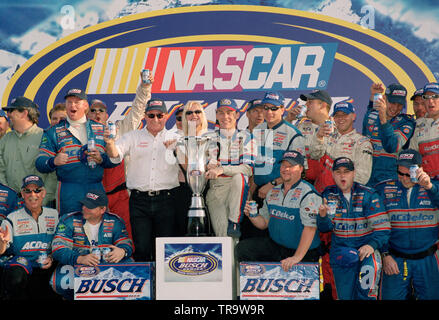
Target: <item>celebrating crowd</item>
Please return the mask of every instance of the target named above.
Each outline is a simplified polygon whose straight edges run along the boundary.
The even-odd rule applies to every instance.
[[[216,102],[216,129],[209,129],[204,107],[198,101],[189,101],[175,112],[176,131],[164,128],[170,116],[165,101],[150,96],[154,78],[151,74],[148,81],[141,81],[130,111],[112,133],[107,123],[109,116],[105,101],[89,100],[83,89],[70,89],[65,96],[65,101],[54,106],[50,111],[51,126],[44,130],[38,126],[39,106],[25,97],[16,97],[0,112],[0,169],[0,270],[1,274],[0,295],[2,299],[73,299],[73,287],[61,280],[67,269],[79,264],[93,266],[103,262],[155,261],[155,237],[184,237],[187,233],[187,215],[191,202],[192,192],[188,181],[191,159],[184,137],[203,137],[208,141],[203,168],[196,168],[208,182],[203,192],[211,235],[235,238],[235,257],[237,261],[279,261],[285,272],[299,262],[321,262],[324,288],[320,298],[348,300],[373,299],[439,299],[439,258],[436,251],[439,234],[439,83],[429,83],[411,95],[415,116],[404,113],[409,97],[405,87],[399,84],[372,84],[361,133],[353,127],[358,119],[354,104],[346,100],[334,104],[331,97],[324,89],[299,96],[306,103],[286,111],[282,93],[269,91],[246,104],[247,129],[239,130],[236,126],[242,110],[233,99],[223,98]]]

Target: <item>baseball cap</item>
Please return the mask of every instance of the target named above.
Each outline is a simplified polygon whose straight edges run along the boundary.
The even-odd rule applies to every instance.
[[[422,88],[420,88],[415,91],[410,99],[412,101],[414,100],[416,96],[421,96],[423,95],[424,89]]]
[[[355,108],[351,103],[347,102],[339,102],[334,105],[332,116],[334,116],[337,111],[341,111],[347,114],[354,113],[355,113]]]
[[[262,99],[254,99],[250,101],[248,106],[247,111],[251,111],[250,110],[259,106],[263,106]]]
[[[396,103],[400,104],[404,107],[406,106],[406,102],[407,92],[406,88],[400,84],[390,84],[386,89],[385,94],[387,98],[388,101],[392,103]]]
[[[107,105],[101,100],[97,99],[93,99],[91,102],[90,106],[96,105],[104,107],[106,109],[107,109]]]
[[[350,171],[353,171],[354,169],[354,164],[352,160],[346,157],[337,157],[339,158],[335,159],[333,164],[332,171],[334,171],[341,167],[345,167],[346,168]]]
[[[64,99],[68,99],[66,98],[73,96],[80,98],[82,100],[88,100],[88,98],[86,94],[82,89],[78,89],[74,88],[75,89],[70,89],[65,96]]]
[[[425,93],[429,91],[435,93],[435,94],[439,94],[439,83],[431,82],[426,84],[423,89],[423,93]]]
[[[290,164],[295,165],[300,164],[298,165],[304,166],[304,157],[300,152],[292,150],[293,151],[288,151],[284,153],[282,158],[280,162],[284,161],[288,161]]]
[[[302,94],[300,95],[300,99],[302,99],[304,101],[317,99],[325,102],[329,104],[330,105],[332,105],[332,99],[328,92],[324,90],[317,90],[307,94]]]
[[[31,100],[25,97],[21,96],[12,99],[10,104],[8,106],[1,108],[5,111],[8,112],[8,110],[20,108],[33,108],[38,109],[38,105],[37,105]]]
[[[283,95],[277,92],[266,92],[263,99],[261,103],[264,104],[266,103],[271,104],[277,106],[283,106],[284,104],[284,99]]]
[[[87,192],[85,196],[80,202],[82,204],[89,209],[94,209],[101,206],[107,206],[108,204],[108,200],[107,196],[104,191],[100,190],[92,190],[88,192]]]
[[[332,261],[339,266],[346,267],[351,267],[356,264],[359,260],[359,256],[358,252],[355,248],[339,246],[332,246],[331,251]]]
[[[235,101],[231,99],[226,98],[222,98],[224,99],[220,99],[217,103],[217,105],[216,109],[218,109],[222,107],[227,107],[233,110],[238,112],[239,110],[237,105]]]
[[[411,149],[407,149],[400,152],[397,159],[397,165],[403,166],[408,168],[413,165],[421,165],[422,163],[422,157],[420,153],[415,150]]]
[[[40,177],[36,175],[29,175],[25,177],[24,176],[22,183],[22,188],[24,188],[31,184],[34,184],[38,186],[39,187],[44,187],[44,183],[41,177]]]
[[[156,110],[160,111],[164,113],[167,113],[167,108],[165,102],[162,100],[157,98],[155,99],[150,99],[147,103],[146,107],[145,112]]]

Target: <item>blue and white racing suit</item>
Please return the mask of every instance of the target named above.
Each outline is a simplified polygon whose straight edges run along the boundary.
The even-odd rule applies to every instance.
[[[325,217],[317,216],[318,231],[325,232],[333,231],[330,252],[330,264],[333,271],[338,299],[344,300],[371,299],[377,299],[381,265],[381,257],[377,250],[387,243],[390,235],[390,225],[388,217],[378,193],[373,189],[358,183],[354,182],[349,201],[345,198],[342,192],[336,185],[329,186],[322,192],[322,197],[328,201],[336,201],[337,206],[335,216],[326,215]],[[337,247],[345,247],[357,249],[365,245],[369,245],[374,249],[374,253],[351,266],[340,265],[338,258],[334,253]]]
[[[388,252],[398,265],[399,273],[395,275],[388,275],[384,273],[382,282],[381,293],[382,300],[403,300],[409,298],[413,286],[416,298],[421,299],[439,299],[439,256],[437,250],[437,245],[439,230],[439,182],[432,180],[433,187],[428,191],[416,183],[410,190],[406,188],[397,180],[389,180],[376,185],[377,190],[381,195],[391,223],[391,233],[389,243],[382,248],[382,252]]]
[[[77,258],[82,255],[90,254],[92,245],[89,240],[84,229],[84,225],[86,221],[83,217],[82,212],[76,212],[65,215],[60,219],[52,245],[52,257],[59,262],[59,264],[53,274],[50,282],[53,290],[67,299],[73,299],[73,266],[77,264]],[[121,260],[121,263],[125,262],[132,261],[131,256],[133,252],[133,245],[131,240],[128,235],[125,224],[119,216],[105,211],[98,233],[98,240],[96,245],[100,248],[108,247],[110,244],[124,249],[126,252],[125,258]]]

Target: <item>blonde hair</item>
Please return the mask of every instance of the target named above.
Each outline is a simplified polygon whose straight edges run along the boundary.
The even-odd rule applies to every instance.
[[[193,107],[202,111],[200,115],[201,123],[201,128],[197,128],[197,135],[201,135],[202,133],[206,132],[208,127],[208,123],[204,110],[203,106],[198,102],[196,101],[188,101],[184,107],[183,109],[182,118],[182,130],[185,136],[189,135],[188,134],[188,122],[186,118],[186,112],[190,110],[188,109],[193,108]]]

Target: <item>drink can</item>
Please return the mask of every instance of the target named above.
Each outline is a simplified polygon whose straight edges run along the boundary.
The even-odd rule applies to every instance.
[[[106,256],[112,251],[112,249],[108,247],[104,247],[101,249],[102,259],[105,260],[103,261],[108,263],[110,261],[108,261]]]
[[[41,251],[37,260],[37,261],[41,267],[44,266],[45,262],[48,257],[48,255],[46,251]]]
[[[417,183],[418,181],[417,176],[417,172],[416,172],[419,168],[419,166],[417,165],[411,165],[409,169],[410,174],[410,178],[412,182]]]
[[[329,120],[325,120],[325,124],[329,125],[332,133],[333,131],[333,125],[332,120],[328,119]]]
[[[115,139],[116,135],[116,124],[112,122],[108,122],[108,129],[110,133],[109,138],[111,139]]]
[[[335,215],[337,207],[337,201],[335,200],[328,200],[327,204],[329,208],[328,214],[330,218],[333,218]]]
[[[250,203],[249,204],[251,208],[250,207],[249,217],[253,218],[257,216],[258,216],[258,206],[256,202],[257,201],[252,200],[248,202]]]
[[[96,146],[95,141],[94,139],[89,139],[87,143],[87,147],[88,151],[92,151],[96,150]],[[96,168],[97,164],[91,157],[88,157],[88,164],[90,168]]]
[[[148,69],[142,69],[141,76],[142,74],[142,82],[145,84],[149,84],[152,82],[149,80],[150,70]]]
[[[97,256],[100,262],[101,258],[101,252],[99,247],[95,246],[91,248],[91,253]]]
[[[377,106],[377,101],[382,98],[382,94],[378,93],[375,93],[373,99],[373,106],[375,109],[378,105]]]
[[[300,113],[295,117],[300,120],[301,119],[305,118],[306,116],[307,109],[306,105],[304,105],[296,107],[301,109]]]

